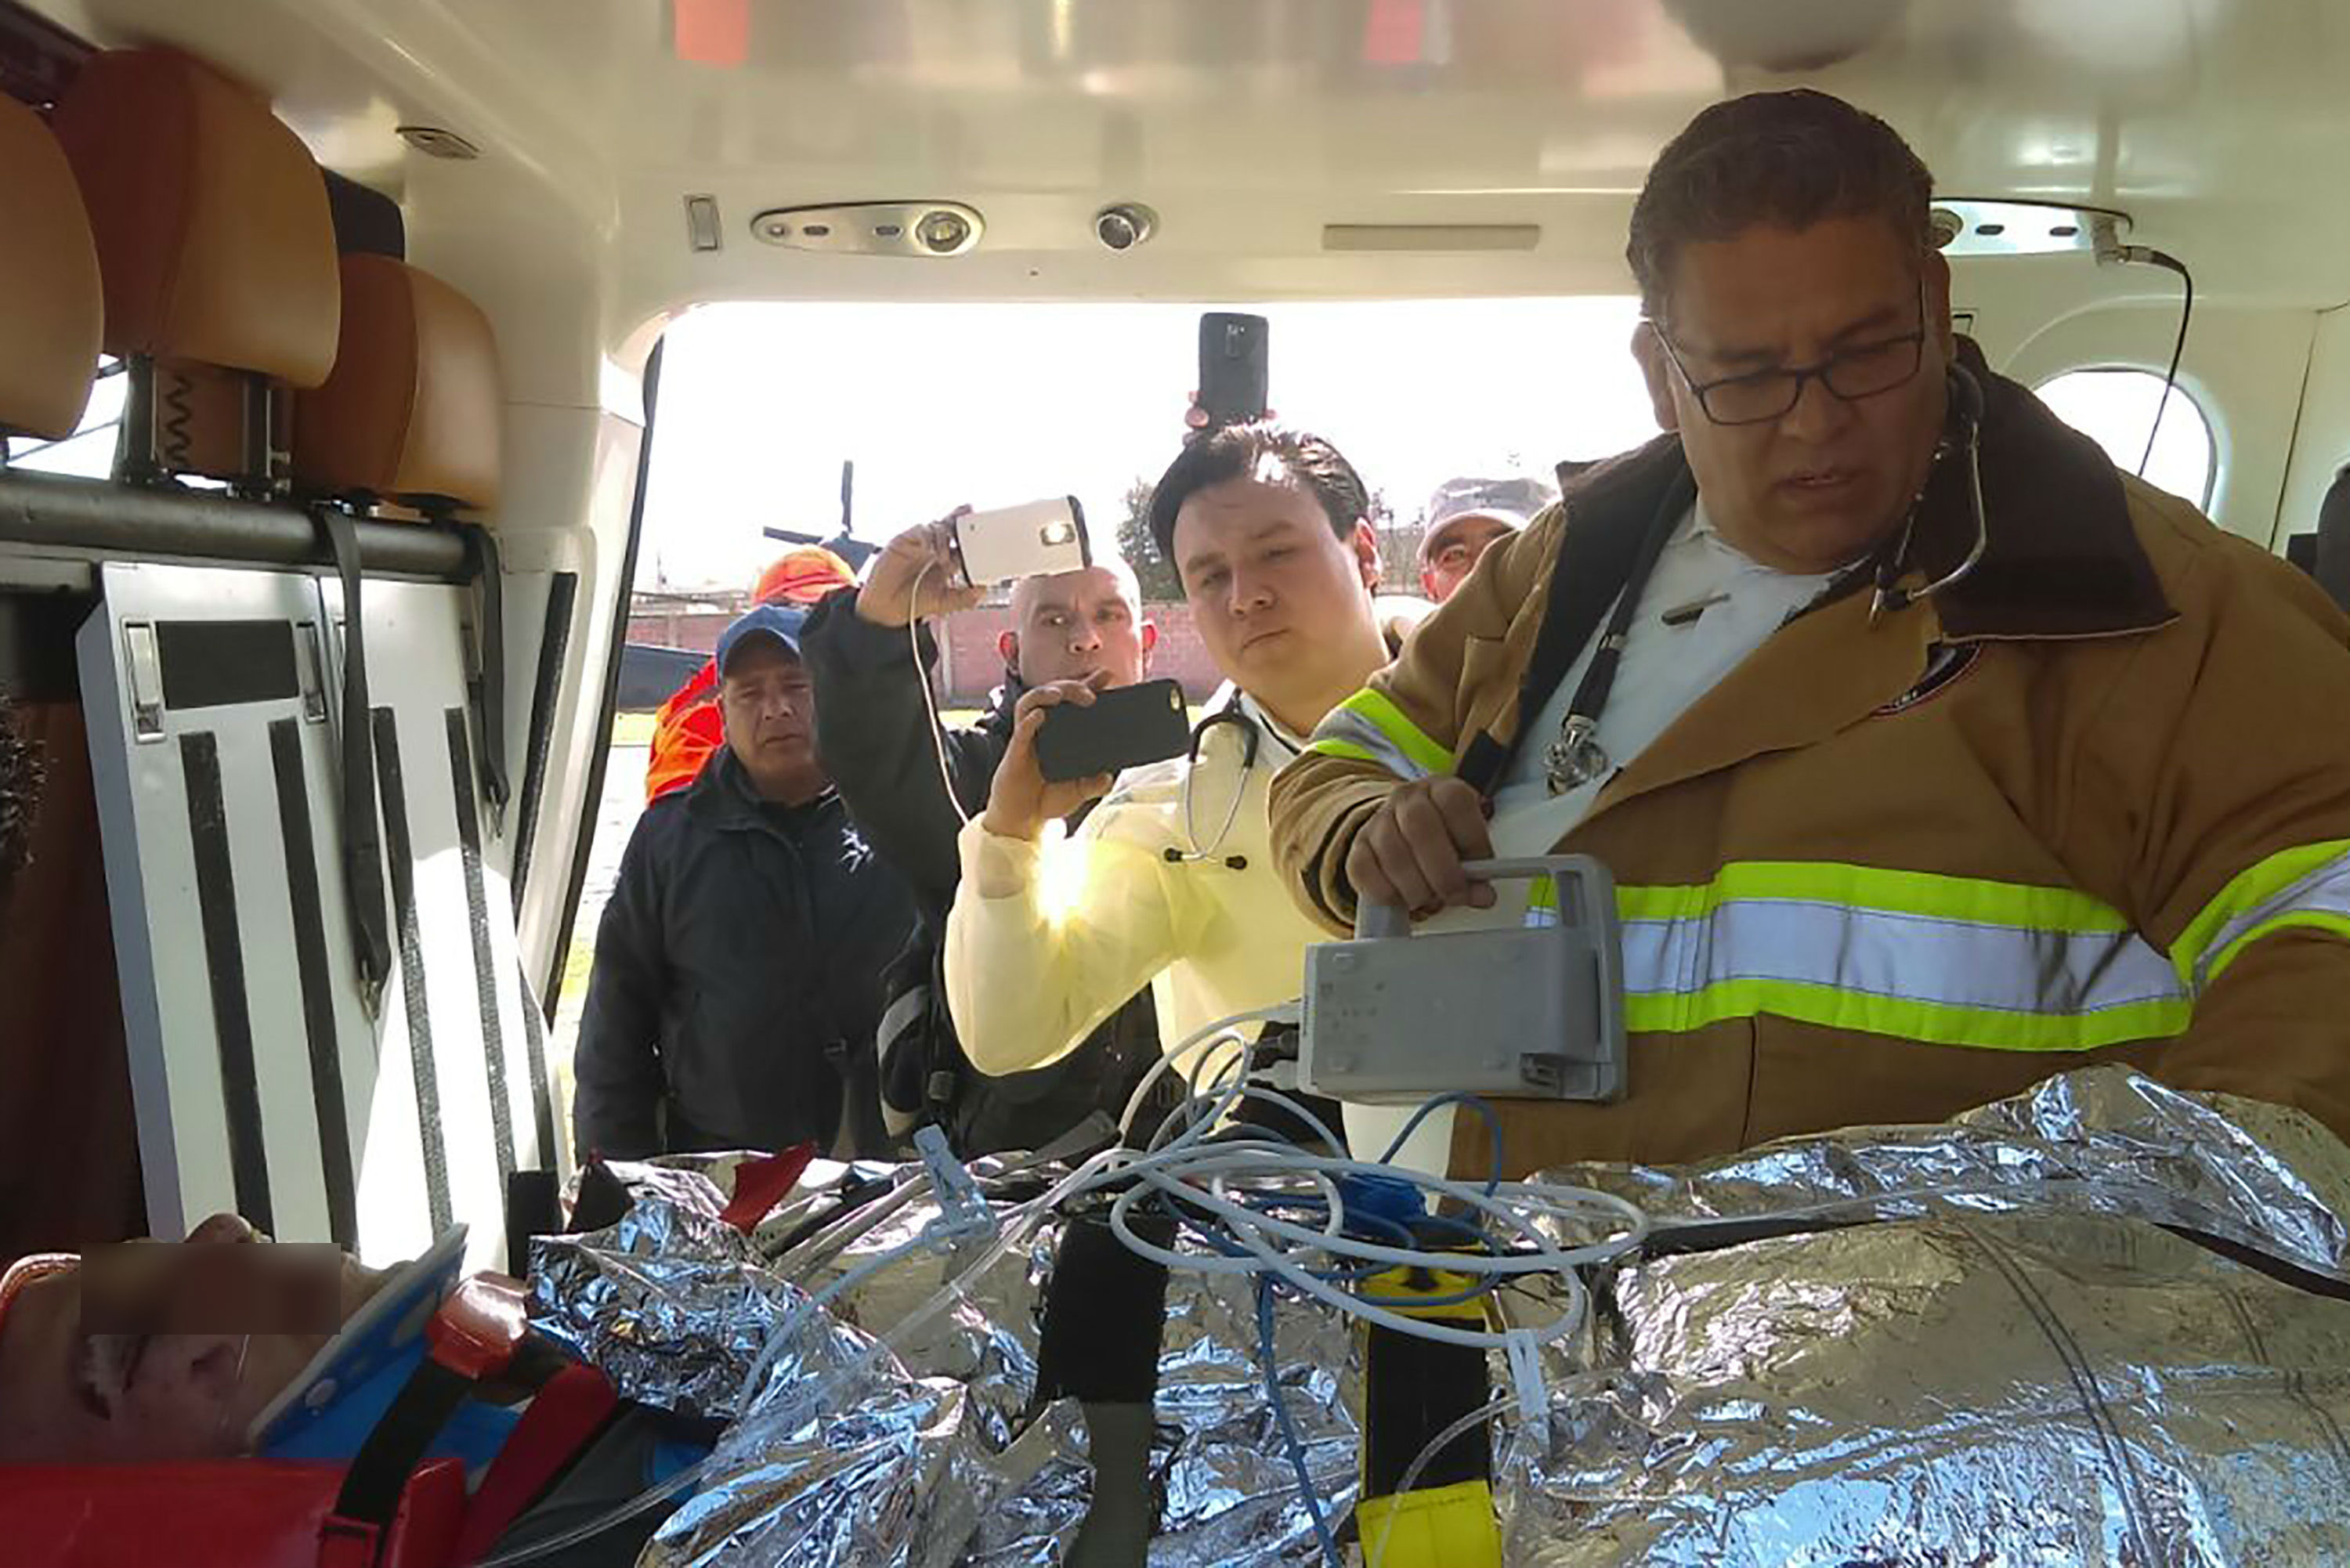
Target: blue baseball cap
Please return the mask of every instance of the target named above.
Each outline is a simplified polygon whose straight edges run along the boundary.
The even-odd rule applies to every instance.
[[[793,605],[776,604],[756,607],[732,623],[717,640],[713,659],[718,672],[723,678],[733,653],[748,639],[760,637],[772,638],[795,658],[801,657],[800,637],[809,613],[806,607]]]

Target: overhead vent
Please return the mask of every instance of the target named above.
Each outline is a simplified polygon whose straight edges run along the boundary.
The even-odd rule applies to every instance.
[[[1538,247],[1542,232],[1539,224],[1329,224],[1323,230],[1323,249],[1326,252],[1435,253],[1530,251]]]
[[[791,248],[853,254],[946,257],[964,254],[978,244],[985,224],[976,209],[953,202],[896,202],[771,209],[758,213],[751,222],[753,234],[764,243]]]

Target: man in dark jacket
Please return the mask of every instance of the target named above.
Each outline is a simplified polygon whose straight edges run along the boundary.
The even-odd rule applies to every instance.
[[[741,618],[721,637],[716,652],[726,744],[690,788],[653,802],[639,819],[603,917],[577,1054],[576,1143],[581,1152],[631,1158],[663,1151],[743,1147],[775,1150],[810,1138],[843,1155],[878,1152],[879,1121],[871,1057],[883,1001],[882,971],[910,931],[913,909],[900,877],[867,846],[816,752],[814,689],[799,651],[806,610],[765,605]]]
[[[1141,618],[1133,576],[1118,562],[1022,580],[1013,590],[1014,628],[998,642],[1007,676],[993,709],[975,726],[949,732],[933,722],[923,687],[935,650],[928,628],[920,629],[922,664],[918,668],[909,622],[975,607],[983,591],[962,586],[951,551],[951,522],[909,529],[878,556],[863,588],[828,594],[810,617],[805,647],[819,695],[820,746],[839,788],[876,847],[911,883],[922,919],[912,941],[892,968],[880,1044],[884,1111],[893,1132],[937,1120],[962,1155],[1044,1147],[1098,1109],[1115,1117],[1159,1054],[1155,1013],[1147,992],[1125,1004],[1070,1055],[1043,1069],[992,1079],[971,1070],[957,1044],[938,973],[940,938],[961,877],[955,837],[962,817],[985,809],[990,784],[1008,742],[1012,707],[1029,684],[1088,677],[1112,687],[1141,680],[1157,630]],[[941,766],[952,775],[957,803],[949,803]]]

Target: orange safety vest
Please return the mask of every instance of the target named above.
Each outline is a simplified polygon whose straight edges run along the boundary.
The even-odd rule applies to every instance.
[[[698,671],[657,711],[646,780],[648,804],[693,783],[710,756],[724,743],[723,723],[717,702],[717,680],[714,661],[706,659]]]

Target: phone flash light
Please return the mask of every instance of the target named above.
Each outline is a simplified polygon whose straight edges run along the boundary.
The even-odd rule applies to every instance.
[[[1074,542],[1076,535],[1074,523],[1058,520],[1045,524],[1040,530],[1040,540],[1046,546],[1061,546]]]

